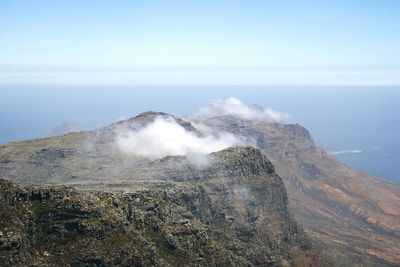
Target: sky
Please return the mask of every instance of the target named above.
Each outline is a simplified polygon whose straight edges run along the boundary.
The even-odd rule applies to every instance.
[[[36,0],[1,0],[0,5],[0,85],[83,85],[104,84],[108,85],[175,84],[189,84],[214,85],[227,84],[244,85],[248,84],[297,85],[400,85],[400,0],[326,0],[322,1],[306,0],[301,1],[239,0],[166,1],[160,0],[127,1],[85,0],[54,1]]]

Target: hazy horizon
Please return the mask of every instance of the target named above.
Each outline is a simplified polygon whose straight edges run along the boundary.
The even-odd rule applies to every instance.
[[[33,1],[16,0],[0,2],[0,85],[185,85],[400,85],[400,55],[398,47],[400,40],[400,2],[391,0],[379,1],[319,1],[309,0],[297,2],[289,1],[178,1],[122,1],[112,2],[101,0],[57,2],[45,0]]]

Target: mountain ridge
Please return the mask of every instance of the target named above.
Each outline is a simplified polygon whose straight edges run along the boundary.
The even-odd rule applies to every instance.
[[[322,149],[317,147],[306,129],[300,126],[292,125],[269,124],[229,117],[212,120],[202,121],[207,125],[223,131],[233,132],[243,135],[256,136],[257,144],[273,163],[277,171],[282,178],[288,191],[289,202],[296,218],[300,221],[311,236],[315,236],[314,240],[325,240],[324,245],[327,250],[338,247],[338,253],[355,262],[363,262],[363,264],[379,264],[379,258],[386,258],[383,264],[396,266],[400,263],[398,246],[392,245],[397,243],[400,223],[400,186],[368,175],[345,165]],[[381,208],[386,207],[387,213]]]
[[[118,265],[131,266],[174,266],[178,264],[186,266],[272,266],[294,264],[321,265],[322,260],[311,247],[311,243],[289,212],[286,193],[283,183],[266,157],[259,150],[249,147],[234,147],[213,153],[215,168],[195,171],[207,173],[200,179],[176,179],[172,175],[169,179],[151,183],[140,181],[120,184],[125,190],[121,191],[110,184],[94,188],[87,184],[79,185],[54,185],[18,186],[0,179],[0,261],[7,265],[57,266],[61,265],[110,266]],[[174,157],[181,162],[185,157]]]
[[[335,260],[336,265],[346,266],[356,264],[376,266],[395,266],[400,264],[399,230],[400,212],[400,186],[377,179],[347,166],[315,145],[308,131],[302,126],[246,120],[231,116],[221,116],[197,121],[193,124],[184,120],[178,121],[179,125],[186,125],[189,130],[193,127],[196,133],[203,134],[195,127],[197,123],[201,123],[216,132],[222,131],[253,138],[260,149],[268,158],[283,181],[288,194],[289,206],[297,220],[303,225],[306,232],[317,246],[321,247],[324,253]],[[161,181],[173,176],[184,181],[200,171],[179,157],[168,157],[162,160],[153,161],[133,155],[123,155],[114,149],[110,143],[115,136],[112,128],[106,127],[95,131],[75,133],[55,138],[8,144],[0,147],[0,175],[9,177],[14,181],[20,183],[43,183],[45,179],[62,183],[81,184],[82,188],[84,183],[99,184],[98,189],[105,190],[101,185],[112,177],[123,184],[128,182],[130,176],[141,177],[137,182]],[[128,124],[136,124],[135,119],[148,123],[153,121],[159,113],[151,112],[141,114],[127,121],[118,123],[118,127]],[[23,164],[23,170],[17,168]],[[165,117],[171,115],[163,113]]]

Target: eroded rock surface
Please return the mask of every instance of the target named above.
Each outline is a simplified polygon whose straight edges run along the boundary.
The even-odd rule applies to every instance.
[[[72,187],[59,185],[39,186],[17,186],[5,180],[0,180],[0,261],[3,266],[207,266],[276,266],[280,265],[317,266],[323,263],[303,231],[288,211],[286,191],[280,178],[269,161],[259,150],[248,147],[234,147],[213,154],[213,166],[203,170],[192,169],[198,179],[167,179],[152,183],[134,182],[115,184],[103,184],[102,189],[86,184],[76,184]],[[186,159],[180,157],[166,159],[175,163]]]

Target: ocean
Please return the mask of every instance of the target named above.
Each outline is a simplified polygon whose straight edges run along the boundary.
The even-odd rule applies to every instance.
[[[324,87],[308,86],[72,86],[0,86],[0,143],[44,137],[50,135],[54,127],[70,121],[81,129],[88,130],[103,126],[122,118],[132,117],[141,112],[150,110],[167,112],[179,116],[187,115],[208,104],[213,99],[223,99],[234,96],[247,104],[254,104],[271,107],[275,110],[288,113],[292,116],[284,123],[296,123],[307,127],[316,143],[349,165],[376,176],[395,182],[400,184],[400,170],[397,166],[400,162],[400,87],[356,86]]]

